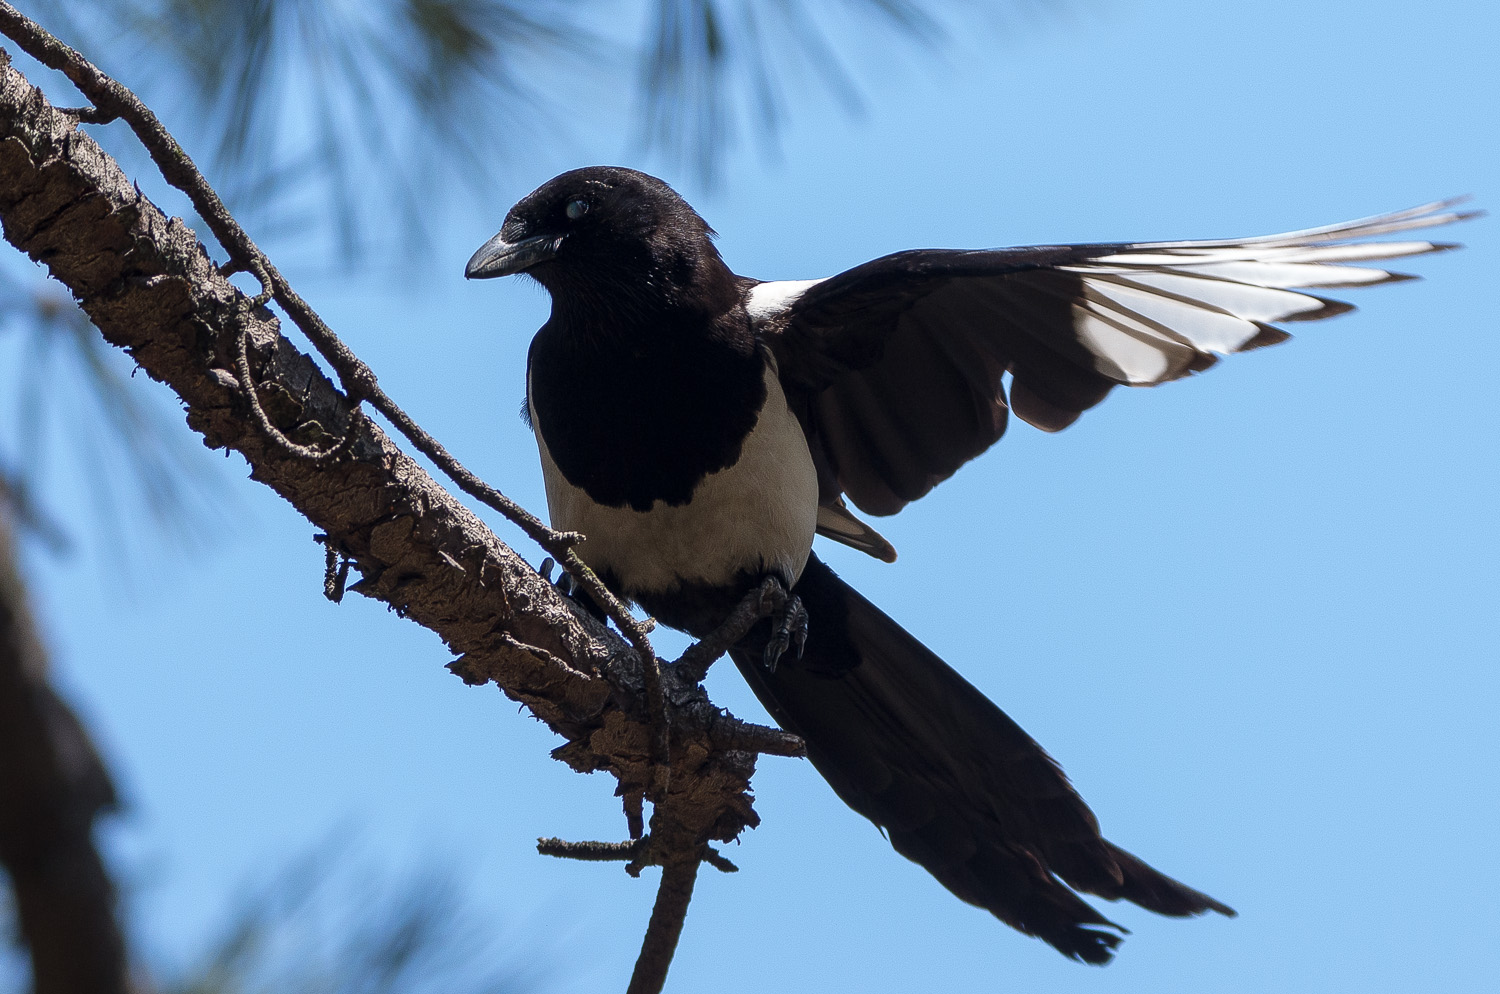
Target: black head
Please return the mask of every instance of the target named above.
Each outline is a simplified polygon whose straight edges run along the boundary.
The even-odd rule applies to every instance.
[[[464,275],[471,280],[523,273],[531,276],[548,288],[555,300],[608,294],[615,300],[662,296],[672,299],[691,289],[731,278],[711,243],[712,229],[674,190],[657,178],[628,168],[596,166],[573,170],[557,176],[518,202],[509,212],[499,233],[471,256]]]

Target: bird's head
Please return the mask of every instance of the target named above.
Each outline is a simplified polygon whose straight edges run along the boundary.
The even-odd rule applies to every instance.
[[[555,299],[608,296],[614,301],[660,295],[667,301],[703,283],[703,276],[728,273],[711,242],[712,230],[674,190],[661,180],[630,168],[597,166],[573,170],[557,176],[518,202],[509,212],[499,232],[475,252],[466,266],[465,278],[478,279],[525,273],[544,285]]]

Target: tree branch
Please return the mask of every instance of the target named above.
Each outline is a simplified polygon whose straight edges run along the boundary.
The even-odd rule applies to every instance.
[[[663,989],[669,967],[679,940],[696,881],[700,859],[691,856],[665,863],[647,934],[633,972],[626,994],[657,994]]]
[[[350,377],[351,396],[337,390],[310,359],[280,335],[277,318],[230,283],[185,224],[162,214],[78,125],[78,115],[57,110],[6,59],[0,66],[0,215],[6,239],[39,262],[70,289],[108,341],[127,350],[146,373],[172,388],[185,404],[188,422],[210,447],[232,449],[248,460],[253,478],[269,486],[305,515],[360,575],[349,589],[379,600],[438,634],[458,657],[449,667],[469,683],[493,682],[569,741],[552,754],[580,772],[603,770],[618,778],[620,795],[653,801],[652,836],[672,886],[659,903],[646,944],[656,958],[675,947],[695,868],[712,840],[729,841],[758,822],[748,791],[756,742],[782,753],[792,750],[783,733],[742,724],[713,707],[700,687],[671,670],[660,671],[638,621],[623,625],[634,646],[575,608],[371,422],[356,413],[360,396],[368,397],[374,380]],[[346,451],[340,459],[304,458],[301,446],[326,450],[331,442]],[[14,29],[14,9],[0,3],[0,30]],[[260,429],[250,395],[252,391],[274,434]],[[301,299],[277,297],[295,318]]]
[[[0,30],[45,66],[61,72],[94,104],[94,111],[74,109],[61,112],[75,121],[107,122],[119,119],[130,126],[166,180],[184,193],[230,257],[220,274],[250,271],[261,284],[261,293],[247,302],[248,309],[258,309],[274,298],[334,370],[355,409],[334,444],[324,450],[290,440],[269,420],[256,393],[243,328],[232,351],[232,368],[257,424],[272,441],[298,458],[330,462],[342,456],[357,436],[358,404],[366,399],[464,491],[503,514],[564,565],[624,633],[643,661],[650,720],[653,762],[667,766],[667,716],[663,705],[660,665],[647,637],[651,625],[638,621],[572,549],[583,536],[556,531],[466,469],[379,387],[375,373],[319,318],[236,221],[183,148],[137,96],[6,2],[0,2]]]
[[[0,862],[10,874],[22,935],[30,952],[34,994],[127,994],[130,988],[126,945],[115,915],[115,890],[91,835],[95,817],[115,807],[115,794],[109,775],[81,723],[46,680],[47,661],[30,616],[4,505],[0,502]]]

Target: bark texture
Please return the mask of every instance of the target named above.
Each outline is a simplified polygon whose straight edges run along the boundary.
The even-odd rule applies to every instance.
[[[652,837],[681,855],[712,840],[729,841],[757,821],[748,792],[755,754],[746,750],[745,727],[713,707],[696,684],[669,672],[665,691],[672,729],[669,776],[652,775],[640,660],[621,638],[580,613],[368,419],[355,419],[356,439],[343,460],[320,463],[298,457],[268,440],[256,425],[232,370],[242,334],[262,405],[287,438],[311,444],[342,436],[351,421],[351,405],[310,359],[282,336],[276,316],[258,307],[222,276],[192,230],[151,204],[69,114],[53,107],[7,60],[0,67],[0,215],[5,237],[67,286],[107,339],[128,352],[146,373],[170,386],[184,402],[188,423],[210,447],[233,449],[247,459],[254,477],[287,499],[351,561],[360,578],[350,589],[385,602],[400,614],[436,632],[457,656],[449,668],[469,683],[493,682],[568,740],[553,753],[578,771],[608,770],[629,807],[643,795],[653,802]]]

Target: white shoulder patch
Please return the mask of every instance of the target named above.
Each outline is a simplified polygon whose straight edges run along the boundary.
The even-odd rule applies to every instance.
[[[751,289],[746,302],[746,308],[753,324],[758,324],[777,317],[786,312],[799,297],[813,286],[824,281],[821,278],[812,280],[776,281],[760,283]]]

